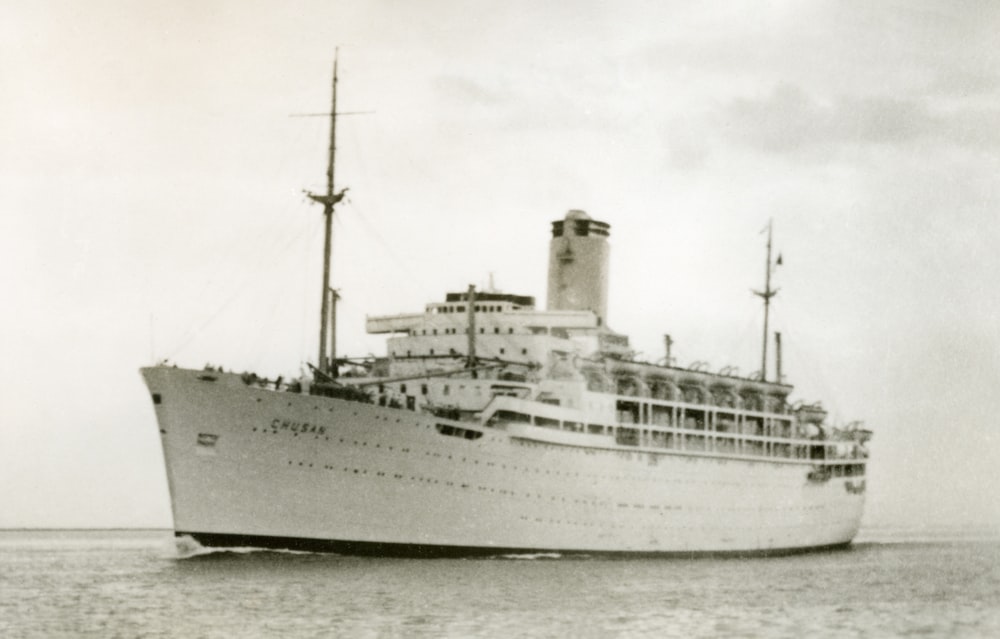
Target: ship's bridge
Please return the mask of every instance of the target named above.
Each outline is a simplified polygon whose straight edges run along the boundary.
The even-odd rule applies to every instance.
[[[437,327],[468,323],[468,293],[447,293],[445,302],[432,302],[427,304],[424,313],[401,314],[385,316],[369,317],[366,322],[366,331],[371,334],[400,333],[409,333],[427,323],[433,324]],[[504,313],[527,310],[534,311],[534,298],[529,296],[487,292],[475,294],[473,304],[473,311],[476,315]],[[431,317],[436,315],[444,316],[437,320]]]
[[[533,297],[492,292],[474,294],[471,310],[468,293],[449,293],[443,302],[428,303],[423,313],[368,317],[366,324],[367,332],[373,334],[390,334],[387,344],[389,358],[396,361],[466,357],[470,349],[469,332],[473,330],[475,354],[479,357],[546,367],[556,360],[566,362],[577,356],[586,356],[599,352],[604,344],[603,337],[610,333],[592,310],[536,310]],[[627,343],[627,337],[619,336]]]
[[[590,311],[540,311],[535,309],[533,297],[500,293],[476,293],[474,298],[472,311],[477,332],[481,334],[549,334],[567,337],[569,332],[578,329],[596,329],[599,325],[596,315]],[[425,312],[369,317],[366,321],[366,331],[370,334],[404,333],[413,336],[428,336],[454,334],[466,334],[470,325],[468,293],[448,293],[444,302],[433,302],[426,305]]]

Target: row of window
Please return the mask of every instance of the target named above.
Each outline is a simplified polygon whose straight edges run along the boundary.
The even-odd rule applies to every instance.
[[[466,305],[458,305],[456,306],[441,306],[435,308],[435,312],[448,314],[449,313],[466,313]],[[474,312],[504,312],[505,310],[501,305],[494,305],[474,304]]]
[[[478,431],[467,429],[446,424],[441,424],[439,423],[435,425],[437,431],[443,435],[457,437],[469,440],[475,440],[482,437],[483,433]]]
[[[408,331],[408,336],[416,336],[439,335],[439,329],[433,327],[428,334],[428,329],[414,329]],[[462,328],[460,334],[458,328],[451,328],[447,327],[442,329],[440,334],[448,335],[463,334],[468,334],[468,327]],[[493,328],[493,334],[501,334],[502,330],[498,325]],[[479,327],[479,334],[486,334],[486,327]],[[514,327],[507,327],[507,334],[514,334]]]
[[[407,475],[397,472],[391,475],[392,479],[431,485],[440,485],[468,490],[474,488],[480,493],[492,493],[515,498],[522,497],[532,500],[542,500],[553,503],[572,504],[604,509],[612,508],[617,512],[624,510],[637,510],[666,516],[675,511],[717,511],[721,509],[704,506],[627,502],[616,502],[604,499],[585,499],[533,492],[521,493],[511,489],[465,483],[417,475]],[[551,519],[547,523],[578,525],[588,527],[624,527],[625,523],[616,517],[610,520],[589,520],[579,521]],[[339,471],[348,474],[389,478],[389,472],[347,466],[339,468],[330,464],[324,464],[322,468],[329,471]],[[815,505],[795,507],[785,505],[775,508],[762,508],[758,505],[726,507],[722,509],[728,512],[770,510],[817,510],[821,507]],[[309,462],[288,460],[287,465],[313,469],[314,464]],[[527,516],[521,515],[519,519],[527,521]],[[544,523],[542,519],[535,518],[535,522]]]
[[[829,466],[831,476],[835,478],[842,477],[846,477],[863,476],[865,473],[865,466],[862,464],[850,464],[848,465],[835,465]]]
[[[461,356],[464,357],[464,353],[459,353],[455,348],[449,348],[448,355],[457,357]],[[401,357],[402,355],[398,352],[393,350],[389,353],[393,357]],[[506,354],[506,347],[502,347],[498,349],[500,355]],[[528,355],[528,348],[521,348],[521,355]],[[436,355],[436,350],[432,348],[428,350],[428,355]],[[406,357],[413,357],[413,351],[408,349],[406,352]]]
[[[514,411],[500,410],[493,414],[486,425],[494,427],[500,423],[527,423],[549,429],[613,436],[617,445],[657,448],[685,451],[721,453],[790,459],[826,459],[826,447],[834,444],[796,444],[753,440],[732,436],[714,436],[697,433],[676,433],[619,426],[606,426],[598,424],[585,424],[531,415]]]
[[[503,395],[511,397],[522,397],[527,390],[514,386],[499,386],[494,384],[490,386],[490,392],[495,395]],[[441,389],[441,395],[451,395],[451,384],[445,384]],[[427,384],[420,384],[420,395],[427,395],[430,390]],[[406,395],[407,384],[399,384],[399,394]],[[380,395],[385,393],[385,384],[378,384],[378,391]],[[476,385],[471,385],[478,396],[483,387]],[[459,384],[458,391],[465,391],[465,384]]]
[[[732,435],[741,434],[759,437],[771,437],[792,438],[793,430],[789,422],[776,420],[767,428],[759,418],[748,418],[743,421],[743,429],[738,428],[737,422],[730,419],[717,419],[716,428],[706,427],[704,411],[688,409],[679,409],[684,418],[675,420],[677,425],[670,419],[649,421],[650,425],[689,430]],[[617,430],[639,431],[631,427],[594,424],[584,424],[574,421],[535,416],[517,411],[499,410],[489,420],[488,425],[494,425],[499,422],[531,423],[538,426],[574,432],[586,432],[590,434],[603,434],[614,435]],[[638,422],[619,411],[618,418],[622,424],[637,424]],[[644,436],[661,432],[653,430],[643,429]]]
[[[546,468],[524,466],[484,460],[483,465],[487,467],[493,467],[543,475],[561,475],[569,477],[588,477],[622,481],[623,480],[651,480],[658,483],[666,481],[677,483],[732,485],[733,481],[714,481],[698,478],[679,476],[670,478],[653,476],[645,474],[637,476],[635,475],[615,473],[611,474],[594,474],[577,471],[571,471],[563,472]],[[470,440],[482,439],[484,433],[446,424],[437,423],[435,428],[440,434]],[[835,477],[859,477],[864,475],[864,464],[846,464],[826,467],[830,470],[824,471]],[[638,461],[646,460],[652,466],[656,466],[659,456],[653,452],[648,454],[623,450],[613,451],[603,450],[604,454],[612,453],[622,458]],[[444,459],[459,461],[478,465],[481,463],[479,459],[454,456],[445,452],[426,450],[423,455]],[[771,443],[772,456],[790,456],[792,448],[786,444]],[[340,438],[339,443],[363,447],[368,447],[369,442],[355,440],[351,441]],[[542,442],[529,442],[517,440],[510,443],[538,447],[550,447],[550,445]],[[572,499],[573,503],[600,505],[595,501]],[[419,451],[412,451],[407,447],[398,447],[399,453],[413,453],[419,455]],[[762,442],[746,442],[757,445],[762,454],[766,447]],[[312,468],[314,463],[302,461],[297,465]],[[430,424],[422,424],[418,422],[413,424],[417,428],[430,428]],[[598,451],[581,448],[581,452],[592,455]],[[707,461],[696,458],[685,458],[686,462]],[[354,473],[368,474],[367,470],[354,469]],[[390,452],[397,448],[391,444],[384,447]],[[620,428],[620,432],[636,431],[637,429]],[[252,430],[267,433],[269,429],[255,428]],[[335,470],[334,466],[324,465],[323,467],[330,470]],[[381,444],[375,443],[373,448],[382,448]],[[716,463],[725,463],[725,460],[715,459]],[[377,472],[377,476],[385,476],[387,473]],[[811,450],[815,459],[817,451]],[[685,446],[685,450],[692,450],[693,448]],[[699,438],[701,436],[688,436],[688,440],[692,437]],[[330,440],[329,435],[324,438]],[[396,478],[402,478],[398,474]],[[439,483],[435,479],[433,483]]]

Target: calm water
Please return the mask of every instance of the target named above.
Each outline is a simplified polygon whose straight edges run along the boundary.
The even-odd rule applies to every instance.
[[[168,532],[0,532],[0,637],[380,637],[571,636],[594,637],[804,637],[901,636],[1000,637],[1000,539],[988,536],[899,535],[898,531],[869,531],[851,550],[775,559],[624,560],[531,558],[471,560],[390,560],[268,552],[216,552],[182,557]]]

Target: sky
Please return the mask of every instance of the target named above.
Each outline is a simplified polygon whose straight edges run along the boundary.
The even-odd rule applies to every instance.
[[[630,336],[642,359],[659,359],[668,333],[679,365],[702,361],[748,374],[758,369],[763,313],[751,290],[763,286],[765,227],[771,219],[782,265],[776,269],[772,328],[783,333],[785,375],[802,401],[822,401],[838,424],[860,419],[873,430],[865,525],[1000,526],[1000,294],[1000,47],[1000,7],[990,2],[519,2],[262,1],[80,2],[43,1],[0,6],[0,468],[0,527],[170,527],[170,508],[154,413],[137,369],[163,359],[193,368],[209,364],[286,378],[316,359],[323,217],[303,191],[324,189],[328,120],[292,115],[328,112],[334,51],[339,46],[339,110],[369,112],[339,119],[336,184],[351,189],[335,218],[333,279],[340,293],[338,344],[343,355],[383,354],[384,341],[364,333],[365,315],[413,312],[471,284],[534,296],[544,305],[550,222],[577,208],[611,224],[609,326]]]

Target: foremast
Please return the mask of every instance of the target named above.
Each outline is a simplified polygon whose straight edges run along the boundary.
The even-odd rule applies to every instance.
[[[336,337],[335,306],[337,293],[330,285],[330,280],[332,245],[332,223],[335,205],[343,199],[347,189],[342,189],[339,193],[335,193],[335,168],[338,70],[338,53],[335,49],[335,55],[332,86],[332,104],[330,114],[330,127],[326,194],[307,193],[310,199],[323,204],[324,224],[325,228],[324,239],[323,272],[319,340],[318,369],[321,373],[337,378],[338,368],[336,362]]]

